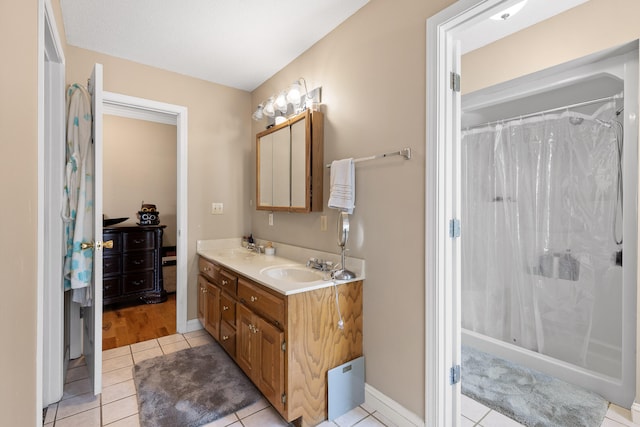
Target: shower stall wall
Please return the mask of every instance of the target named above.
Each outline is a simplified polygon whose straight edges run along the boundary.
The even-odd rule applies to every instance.
[[[637,111],[637,44],[605,57],[598,55],[463,97],[462,168],[462,343],[558,377],[596,392],[611,401],[629,408],[635,396],[635,342],[637,214],[637,124],[632,121]]]

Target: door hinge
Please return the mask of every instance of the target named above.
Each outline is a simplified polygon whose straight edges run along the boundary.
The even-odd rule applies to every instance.
[[[449,234],[450,238],[456,238],[460,237],[460,220],[454,218],[449,220]]]
[[[283,393],[281,396],[281,400],[282,404],[286,404],[287,398],[286,393]]]
[[[453,91],[457,92],[460,92],[460,74],[454,72],[450,72],[450,87]]]
[[[281,349],[284,353],[286,350],[286,341],[283,341],[281,345]]]
[[[450,368],[449,378],[449,382],[451,386],[460,382],[460,377],[461,369],[460,365],[456,365]]]

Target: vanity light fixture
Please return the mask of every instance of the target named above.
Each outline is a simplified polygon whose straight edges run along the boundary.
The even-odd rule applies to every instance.
[[[274,124],[285,121],[287,116],[297,114],[306,109],[316,109],[320,103],[321,99],[321,87],[317,87],[309,91],[305,79],[301,77],[294,82],[285,90],[281,92],[276,96],[272,96],[266,101],[260,104],[252,114],[253,120],[259,121],[266,117],[268,122],[268,127]]]
[[[490,17],[491,20],[501,21],[505,21],[510,18],[517,14],[525,5],[528,0],[523,0],[509,7]]]

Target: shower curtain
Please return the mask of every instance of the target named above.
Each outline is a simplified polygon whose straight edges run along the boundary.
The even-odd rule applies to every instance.
[[[600,108],[592,117],[573,112],[554,115],[545,115],[464,131],[462,141],[462,321],[464,328],[581,366],[585,366],[594,309],[594,291],[615,261],[616,244],[612,235],[617,196],[619,157],[615,126],[611,124],[616,112],[612,102]]]

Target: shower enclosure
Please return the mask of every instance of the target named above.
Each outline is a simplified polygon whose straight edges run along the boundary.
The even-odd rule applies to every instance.
[[[463,344],[497,355],[595,391],[611,401],[629,408],[635,396],[636,255],[637,225],[637,124],[624,123],[637,112],[637,47],[636,43],[605,55],[600,54],[463,97],[462,168],[462,314]]]

